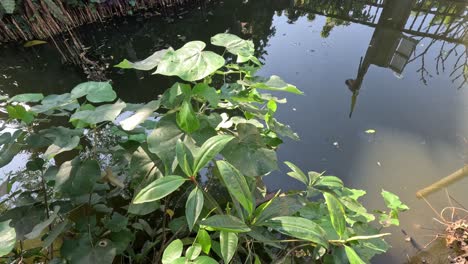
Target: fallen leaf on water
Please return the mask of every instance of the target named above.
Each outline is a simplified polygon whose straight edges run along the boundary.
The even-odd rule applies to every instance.
[[[34,40],[26,42],[23,46],[26,47],[30,47],[38,45],[46,44],[48,42],[41,40]]]
[[[376,130],[373,129],[369,129],[364,132],[368,134],[372,134],[376,133]]]

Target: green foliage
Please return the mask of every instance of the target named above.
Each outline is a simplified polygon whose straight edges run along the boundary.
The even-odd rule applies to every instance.
[[[255,75],[261,66],[254,54],[253,43],[230,34],[218,34],[212,38],[212,44],[225,47],[227,52],[237,57],[237,64],[226,64],[225,57],[205,50],[205,42],[193,41],[176,50],[168,49],[156,52],[147,59],[133,63],[126,60],[115,66],[126,69],[151,70],[166,76],[178,76],[181,80],[168,89],[160,98],[141,105],[127,104],[119,99],[108,82],[89,82],[77,85],[70,93],[59,95],[24,94],[5,99],[1,103],[14,130],[0,134],[0,167],[7,166],[22,150],[30,154],[24,169],[14,173],[0,185],[5,210],[0,217],[0,262],[11,263],[27,256],[35,261],[57,263],[112,263],[116,261],[138,263],[193,263],[197,264],[226,263],[272,263],[299,243],[310,253],[302,258],[288,256],[293,262],[308,263],[329,258],[352,263],[367,262],[375,255],[386,251],[388,247],[382,237],[386,235],[376,230],[370,223],[376,218],[364,208],[358,200],[366,192],[345,187],[338,177],[303,171],[290,162],[285,163],[293,170],[287,174],[304,184],[304,190],[266,195],[262,178],[278,168],[276,150],[285,136],[297,140],[298,136],[287,126],[274,119],[279,104],[286,101],[260,91],[287,92],[302,95],[300,90],[277,77],[263,78]],[[398,213],[408,209],[394,194],[384,191],[383,196],[390,212],[381,212],[380,221],[384,226],[398,223]],[[19,247],[17,241],[40,245],[37,249]],[[59,255],[51,253],[52,247],[60,251]]]

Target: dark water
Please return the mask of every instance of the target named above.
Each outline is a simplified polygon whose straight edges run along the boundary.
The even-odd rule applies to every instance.
[[[88,25],[77,32],[91,59],[112,65],[125,58],[132,60],[143,59],[153,52],[166,46],[178,47],[190,40],[208,41],[213,34],[226,31],[254,40],[265,67],[260,73],[264,75],[276,74],[305,91],[305,96],[287,95],[288,104],[279,108],[279,119],[293,127],[303,139],[299,142],[286,142],[279,151],[279,159],[292,161],[306,170],[323,171],[341,177],[350,187],[368,190],[366,205],[370,208],[383,208],[380,193],[382,188],[396,193],[411,207],[411,211],[401,216],[401,228],[392,229],[393,236],[388,240],[394,248],[387,254],[375,259],[374,263],[403,263],[417,252],[399,229],[403,229],[423,246],[431,240],[433,235],[441,228],[432,218],[436,216],[424,202],[415,198],[416,191],[462,167],[466,161],[466,147],[468,140],[468,118],[467,13],[467,1],[412,1],[408,0],[370,1],[317,1],[313,0],[291,1],[258,0],[241,2],[227,0],[205,9],[178,15],[170,19],[159,16],[122,18],[102,24]],[[38,91],[49,94],[70,91],[77,83],[87,80],[81,68],[61,63],[62,57],[51,44],[28,49],[18,46],[0,47],[0,90],[10,94]],[[145,102],[161,93],[174,81],[135,71],[120,71],[110,67],[106,74],[112,81],[121,98],[130,102]],[[281,166],[282,171],[273,173],[265,179],[272,189],[302,188],[299,184],[285,176],[286,168]],[[448,187],[448,193],[463,205],[468,206],[468,177]],[[449,205],[446,192],[440,191],[428,197],[428,201],[438,210]],[[440,251],[434,251],[426,257],[435,261]],[[376,130],[374,134],[364,133],[370,129]],[[440,261],[446,262],[445,254]]]

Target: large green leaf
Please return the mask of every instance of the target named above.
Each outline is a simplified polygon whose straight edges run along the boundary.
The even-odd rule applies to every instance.
[[[52,159],[56,155],[63,152],[69,151],[73,149],[78,146],[80,141],[80,137],[83,133],[83,129],[71,129],[59,126],[60,127],[54,127],[47,129],[41,130],[39,133],[42,137],[46,138],[52,141],[52,142],[47,149],[44,155],[46,159]]]
[[[222,231],[234,232],[238,233],[239,232],[248,232],[251,230],[250,229],[243,221],[236,217],[229,215],[214,215],[202,221],[200,224]]]
[[[333,194],[324,191],[323,195],[325,199],[332,224],[335,230],[341,238],[344,234],[346,227],[345,213],[343,205]]]
[[[227,162],[221,160],[216,162],[219,173],[226,187],[231,195],[245,208],[249,215],[251,215],[253,211],[254,207],[252,193],[249,187],[245,178],[237,169]]]
[[[9,221],[0,222],[0,257],[2,257],[10,253],[14,247],[16,243],[16,233],[14,228],[10,227],[9,223],[10,223],[11,220],[7,220]]]
[[[365,263],[358,255],[354,249],[348,246],[344,245],[345,251],[347,256],[350,263],[351,264],[365,264]]]
[[[71,116],[70,121],[74,121],[77,120],[82,121],[89,124],[95,124],[106,121],[114,121],[124,108],[125,108],[126,104],[120,100],[113,104],[102,105],[92,110],[87,110],[79,111],[75,113]]]
[[[322,246],[328,249],[328,243],[326,237],[326,233],[319,225],[312,221],[301,217],[285,216],[276,217],[265,222],[264,225],[272,228],[281,233],[297,238],[307,240]]]
[[[6,108],[7,111],[10,118],[17,119],[22,121],[27,124],[30,124],[34,119],[34,113],[27,110],[21,105],[8,105]]]
[[[255,218],[255,224],[258,225],[262,224],[265,221],[276,217],[283,216],[291,216],[302,208],[302,203],[296,197],[290,196],[286,196],[280,197],[275,198],[270,202],[266,202],[256,208],[255,213],[254,212]]]
[[[16,240],[24,240],[26,234],[30,233],[33,229],[35,225],[39,224],[44,219],[45,211],[45,207],[41,205],[32,205],[35,201],[30,197],[30,205],[19,206],[6,211],[3,211],[0,215],[0,222],[7,221],[11,220],[10,226],[14,228],[16,233]],[[15,203],[21,203],[21,195]],[[2,239],[0,243],[1,244]]]
[[[123,60],[123,61],[113,67],[115,67],[125,69],[133,69],[142,70],[146,71],[154,69],[159,64],[161,60],[168,51],[173,51],[172,47],[167,49],[165,49],[154,52],[152,55],[145,59],[141,61],[133,62],[131,62],[126,59]]]
[[[220,241],[221,253],[225,264],[231,263],[230,262],[237,250],[238,242],[238,237],[236,233],[225,231],[221,231],[220,234]]]
[[[194,95],[199,96],[207,100],[212,107],[217,107],[220,99],[218,94],[216,91],[216,89],[204,83],[199,83],[194,86],[192,93]]]
[[[193,154],[192,153],[190,149],[179,139],[177,142],[176,147],[176,154],[178,163],[181,168],[185,174],[189,177],[193,176],[194,174],[192,170],[194,162]]]
[[[42,93],[28,93],[24,94],[21,94],[13,96],[12,98],[7,101],[9,102],[37,102],[41,101],[44,97]]]
[[[221,33],[216,35],[211,38],[211,42],[213,45],[226,47],[227,51],[233,54],[238,56],[237,63],[242,63],[248,61],[254,54],[254,43],[250,40],[245,40],[235,35],[227,33]]]
[[[193,243],[193,245],[188,248],[185,255],[189,260],[193,260],[197,258],[200,254],[202,250],[202,249],[201,245],[197,243]]]
[[[257,77],[253,80],[246,80],[238,81],[239,83],[250,87],[253,88],[265,90],[277,91],[282,92],[288,92],[301,95],[303,92],[299,90],[296,86],[289,84],[283,81],[279,76],[273,75],[270,78],[266,79],[261,77]]]
[[[398,196],[390,192],[383,190],[382,190],[381,194],[384,199],[385,203],[387,207],[393,210],[400,211],[404,211],[409,210],[409,207],[401,202],[401,201]]]
[[[228,143],[235,137],[227,135],[217,135],[210,138],[202,145],[195,158],[194,163],[194,168],[192,172],[197,173],[209,162],[216,157],[226,145]]]
[[[130,203],[129,207],[128,208],[128,212],[135,215],[146,215],[151,213],[155,211],[160,208],[160,203],[158,202],[153,202],[149,203],[145,203],[139,204]]]
[[[33,230],[29,233],[24,236],[28,239],[33,239],[38,238],[41,234],[43,230],[53,223],[56,218],[57,218],[60,207],[58,206],[57,206],[49,217],[49,218],[42,222],[34,226]]]
[[[195,242],[199,243],[201,245],[202,249],[203,252],[208,255],[210,251],[211,247],[211,238],[209,234],[206,230],[200,228],[196,237],[196,241]]]
[[[109,102],[115,100],[117,96],[110,83],[108,82],[96,82],[90,81],[92,82],[88,82],[82,83],[73,88],[71,92],[71,98],[74,99],[79,98],[85,96],[87,100],[94,103]]]
[[[80,107],[77,101],[77,100],[72,98],[70,93],[64,93],[66,94],[57,95],[53,94],[47,96],[42,100],[40,105],[36,105],[32,107],[31,107],[30,111],[37,113],[44,113],[52,110],[61,109],[68,110],[70,111]]]
[[[160,62],[155,73],[170,76],[177,76],[186,81],[196,81],[204,78],[213,73],[224,65],[225,61],[223,57],[213,52],[207,51],[203,51],[206,45],[200,41],[194,41],[186,43],[182,48],[175,51],[168,51]]]
[[[176,145],[177,141],[183,134],[183,133],[178,126],[175,121],[174,115],[166,115],[157,123],[156,127],[147,138],[148,145],[149,151],[155,154],[163,161],[166,168],[166,175],[172,167],[176,154]]]
[[[198,219],[203,208],[204,200],[203,191],[197,187],[195,187],[189,195],[186,202],[185,208],[185,212],[188,225],[189,229],[192,230],[195,224]]]
[[[162,256],[162,260],[161,260],[163,264],[171,264],[177,259],[181,257],[183,250],[183,244],[181,240],[177,239],[173,241],[166,247]]]
[[[15,142],[11,142],[4,145],[2,147],[0,151],[0,168],[5,166],[10,163],[17,154],[21,151],[22,147],[21,145]]]
[[[64,221],[54,226],[52,230],[49,232],[48,233],[47,237],[43,240],[43,244],[42,247],[45,248],[49,247],[63,232],[68,228],[69,228],[69,223],[67,219],[64,220]]]
[[[168,195],[178,189],[184,182],[189,179],[179,176],[171,175],[170,176],[166,176],[156,180],[144,188],[138,193],[133,201],[133,203],[137,204],[149,202],[156,201]]]
[[[160,107],[160,100],[153,100],[146,104],[140,108],[131,116],[121,121],[120,124],[123,127],[121,128],[128,131],[132,130],[140,124],[144,122],[150,115]]]
[[[73,197],[88,194],[93,191],[93,188],[97,180],[101,178],[101,170],[99,165],[97,161],[93,160],[87,160],[81,163],[79,159],[75,158],[74,160],[65,162],[60,166],[59,170],[56,175],[55,182],[55,190],[62,193],[62,195]]]
[[[170,109],[174,109],[178,107],[184,100],[189,100],[192,92],[191,90],[191,86],[188,84],[176,82],[168,89],[163,93],[161,100],[161,104],[166,108]]]
[[[200,122],[198,118],[197,119],[197,115],[193,109],[191,102],[189,100],[185,100],[182,104],[180,108],[179,112],[177,112],[176,119],[178,126],[184,131],[188,133],[191,133],[197,130],[200,126]]]
[[[67,259],[69,263],[80,264],[112,264],[114,259],[116,255],[117,249],[114,245],[112,241],[108,239],[101,239],[94,244],[91,244],[91,237],[90,239],[87,234],[82,236],[79,240],[65,240],[61,248],[61,257]]]
[[[135,188],[138,192],[141,188],[141,186],[146,186],[146,185],[163,176],[163,173],[158,168],[163,166],[162,162],[157,158],[159,157],[149,151],[147,146],[143,144],[133,153],[130,160],[129,175],[131,175],[131,186]]]
[[[7,14],[13,14],[15,9],[15,0],[0,0],[0,4],[4,7],[3,8]]]
[[[222,153],[228,162],[241,171],[242,174],[246,176],[262,176],[278,168],[277,163],[276,151],[264,147],[264,143],[258,130],[254,125],[247,123],[241,123],[237,125],[238,133],[238,137],[227,144]]]

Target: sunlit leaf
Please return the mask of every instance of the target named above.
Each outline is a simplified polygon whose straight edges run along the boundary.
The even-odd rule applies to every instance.
[[[369,129],[364,132],[368,134],[372,134],[376,133],[376,130],[373,129]]]
[[[245,208],[249,215],[251,215],[253,211],[253,200],[252,193],[249,187],[245,178],[237,169],[227,162],[221,160],[216,162],[219,173],[226,187],[231,195]]]
[[[195,187],[189,195],[186,202],[185,209],[185,214],[187,219],[189,230],[192,230],[203,208],[204,200],[203,191],[201,190],[197,187]]]
[[[9,99],[8,102],[37,102],[41,101],[44,97],[42,93],[25,93],[27,94],[22,94],[16,95]]]
[[[166,247],[162,256],[162,260],[161,260],[163,264],[172,264],[177,258],[181,257],[183,250],[183,244],[181,240],[177,239],[173,241]]]
[[[328,249],[328,244],[325,231],[317,224],[310,220],[301,217],[285,216],[281,217],[276,217],[265,222],[264,225],[272,228],[281,233],[297,238],[302,239],[316,243]]]
[[[302,170],[295,165],[290,162],[285,162],[285,163],[292,171],[287,173],[289,176],[298,180],[306,185],[308,185],[309,181],[307,177],[302,171]]]
[[[365,264],[365,263],[358,255],[354,249],[348,246],[344,245],[346,254],[350,263],[351,264]]]
[[[6,108],[7,111],[10,118],[17,119],[22,121],[27,124],[30,124],[34,119],[34,114],[31,112],[27,110],[21,105],[8,105]]]
[[[343,236],[346,228],[345,214],[343,204],[332,194],[324,191],[323,195],[325,199],[330,217],[331,218],[331,222],[335,230],[341,238]]]
[[[194,168],[193,172],[196,173],[200,171],[205,165],[217,156],[226,145],[228,143],[235,137],[227,135],[218,135],[208,139],[201,147],[195,158],[194,163]]]
[[[72,89],[71,94],[72,99],[80,98],[86,96],[87,100],[94,103],[109,102],[115,100],[117,96],[110,83],[108,82],[86,82],[78,85]]]
[[[213,107],[217,107],[218,104],[220,99],[218,93],[217,93],[215,88],[211,87],[207,84],[203,83],[197,83],[192,90],[192,94],[203,98],[209,102],[209,104]]]
[[[150,115],[160,107],[160,101],[158,100],[153,100],[155,101],[151,101],[140,108],[132,115],[129,117],[121,121],[120,124],[124,130],[129,131],[133,130],[136,127],[140,124],[144,122]]]
[[[166,176],[156,180],[144,188],[138,193],[133,201],[133,203],[137,204],[149,202],[156,201],[168,195],[178,189],[186,180],[188,179],[180,176],[170,175],[171,176]]]
[[[187,249],[185,255],[188,258],[186,259],[192,260],[196,259],[200,254],[202,249],[201,245],[197,243],[194,243],[193,245],[188,248]]]
[[[220,241],[221,253],[225,264],[226,263],[230,263],[230,262],[237,250],[238,242],[238,237],[236,233],[225,231],[221,231],[220,234]]]
[[[301,95],[303,92],[299,90],[296,86],[289,84],[283,81],[279,76],[273,75],[268,79],[262,78],[257,77],[254,81],[246,80],[239,81],[239,83],[248,86],[252,88],[282,92],[288,92]]]
[[[0,222],[0,257],[2,257],[8,254],[12,251],[15,246],[16,242],[16,233],[14,228],[10,227],[10,225],[9,224],[11,220],[7,220],[9,221]]]
[[[208,255],[210,251],[211,247],[211,238],[209,234],[206,230],[200,228],[196,237],[196,242],[200,244],[204,253]]]
[[[182,104],[180,108],[179,112],[177,112],[176,119],[178,126],[184,131],[188,133],[191,133],[197,130],[200,126],[200,122],[198,118],[197,119],[197,115],[194,111],[192,105],[190,101],[185,100]]]
[[[409,210],[409,207],[401,202],[401,201],[398,196],[390,192],[383,190],[382,190],[381,194],[384,199],[385,203],[386,204],[388,208],[393,209],[399,211],[404,211]]]
[[[238,56],[237,63],[242,63],[248,61],[254,54],[254,43],[250,40],[245,40],[235,35],[227,33],[221,33],[216,35],[211,38],[211,42],[213,45],[226,47],[227,51],[233,54]]]
[[[123,101],[118,101],[113,104],[108,104],[97,107],[93,110],[89,110],[79,111],[75,113],[71,116],[70,121],[79,120],[89,124],[95,124],[106,121],[114,121],[117,116],[119,115],[126,105]]]
[[[187,43],[181,48],[175,51],[168,51],[160,62],[155,73],[170,76],[177,76],[186,81],[196,81],[204,78],[213,73],[224,65],[225,61],[223,57],[211,51],[203,51],[206,45],[200,41],[193,41]]]
[[[141,61],[133,62],[131,62],[126,59],[123,60],[123,61],[113,67],[115,67],[125,69],[133,69],[142,70],[146,71],[154,69],[158,65],[165,54],[169,51],[173,51],[172,47],[167,49],[165,49],[157,51],[147,58]]]
[[[202,221],[200,224],[222,231],[234,232],[238,233],[239,232],[246,232],[250,231],[250,229],[243,221],[236,217],[228,215],[214,215]]]

